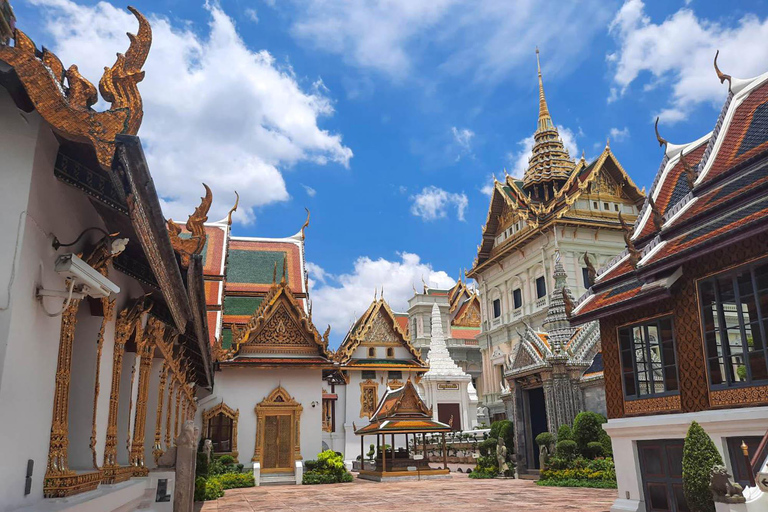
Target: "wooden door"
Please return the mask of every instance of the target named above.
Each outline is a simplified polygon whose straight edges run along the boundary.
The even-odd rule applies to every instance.
[[[682,463],[683,439],[670,439],[666,440],[640,441],[637,444],[647,512],[690,512],[683,493],[682,478]]]
[[[292,415],[266,415],[264,423],[264,435],[263,458],[262,469],[267,472],[288,471],[293,471],[293,450]]]
[[[462,430],[460,410],[460,404],[456,403],[437,403],[438,413],[438,421],[448,424],[450,423],[455,431]]]

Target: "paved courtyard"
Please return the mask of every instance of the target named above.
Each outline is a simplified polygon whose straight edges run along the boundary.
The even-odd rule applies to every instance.
[[[197,505],[197,510],[203,512],[300,511],[325,511],[332,512],[375,510],[390,512],[420,512],[460,510],[496,511],[599,512],[608,511],[617,495],[616,490],[608,489],[565,488],[541,487],[530,481],[518,480],[473,480],[462,474],[456,473],[450,479],[388,483],[374,483],[356,479],[353,483],[309,486],[275,486],[228,490],[223,498]]]

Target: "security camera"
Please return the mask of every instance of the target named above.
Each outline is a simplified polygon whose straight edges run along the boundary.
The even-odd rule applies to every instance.
[[[59,256],[56,261],[55,265],[55,269],[58,274],[66,278],[73,279],[75,288],[79,287],[81,292],[89,296],[96,298],[108,297],[109,295],[119,293],[120,289],[117,285],[102,275],[76,255],[71,253]]]

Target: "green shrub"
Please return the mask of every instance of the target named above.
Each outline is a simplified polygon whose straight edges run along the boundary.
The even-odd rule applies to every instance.
[[[599,442],[594,441],[588,443],[586,449],[582,453],[585,457],[589,459],[593,459],[604,456],[604,450],[603,445]]]
[[[563,479],[559,480],[539,480],[535,483],[540,486],[572,487],[603,488],[613,489],[617,488],[617,483],[614,481],[590,480],[568,479]]]
[[[236,488],[251,487],[255,486],[255,480],[252,473],[227,473],[213,478],[219,482],[224,490]]]
[[[469,478],[478,479],[490,479],[494,478],[498,475],[498,471],[494,469],[477,469],[468,474]]]
[[[571,427],[567,424],[564,424],[559,427],[557,434],[557,441],[568,440],[573,440],[573,435]]]
[[[711,439],[701,426],[695,420],[689,428],[684,443],[682,465],[683,488],[687,504],[692,512],[714,512],[715,508],[711,493],[709,488],[712,468],[716,465],[723,465],[723,460]]]
[[[353,480],[352,476],[346,469],[343,458],[341,455],[331,450],[327,450],[320,453],[317,460],[309,460],[305,462],[305,472],[303,473],[302,482],[307,485],[346,482],[350,482]]]
[[[555,453],[557,457],[570,460],[575,458],[578,453],[578,449],[577,445],[575,441],[567,440],[557,441]]]
[[[565,481],[602,482],[611,482],[615,486],[616,478],[614,462],[611,458],[588,460],[580,457],[570,460],[555,458],[551,459],[548,468],[540,472],[540,479],[544,481],[564,482]],[[559,484],[541,484],[544,485],[561,485]],[[564,487],[569,485],[562,484]]]
[[[219,457],[218,456],[219,463],[220,462],[224,465],[236,464],[236,459],[231,455],[223,455]]]
[[[211,478],[197,477],[195,483],[195,488],[194,497],[195,501],[205,501],[214,500],[224,495],[224,490],[217,478]]]
[[[208,477],[209,467],[208,459],[205,453],[199,452],[197,453],[196,470],[196,476]]]
[[[547,432],[543,432],[536,436],[535,441],[538,446],[546,446],[549,451],[554,443],[555,439],[551,433]]]
[[[514,444],[514,425],[512,421],[508,420],[501,420],[492,423],[489,437],[497,439],[501,436],[503,438],[508,451],[510,453],[512,452]]]
[[[603,447],[603,452],[604,456],[612,456],[613,454],[611,438],[605,430],[601,430],[598,441]]]
[[[605,417],[594,412],[584,411],[577,415],[573,423],[573,440],[577,443],[578,449],[582,452],[587,449],[587,445],[591,442],[599,442],[599,437],[602,430],[602,424],[607,421]]]
[[[495,456],[496,448],[498,441],[496,438],[491,437],[483,441],[478,445],[481,456],[487,456],[491,455]]]

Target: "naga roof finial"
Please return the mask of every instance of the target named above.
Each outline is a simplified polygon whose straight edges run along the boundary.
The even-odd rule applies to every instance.
[[[683,166],[686,178],[688,184],[689,190],[693,190],[697,176],[696,172],[687,161],[685,157],[684,152],[681,151],[680,160]]]
[[[586,267],[588,271],[589,287],[593,285],[596,279],[596,275],[597,273],[593,264],[590,259],[587,251],[585,251],[584,256],[584,262]]]
[[[638,263],[640,258],[639,253],[635,247],[631,239],[632,228],[627,225],[624,220],[621,212],[619,212],[618,217],[623,233],[624,240],[629,254],[629,261],[633,268],[637,268]]]
[[[659,143],[660,147],[665,147],[665,151],[668,143],[669,142],[662,137],[661,137],[658,130],[659,119],[658,115],[655,122],[655,131],[656,137]]]
[[[305,229],[309,226],[310,217],[310,213],[309,209],[305,207],[305,212],[306,210],[307,216],[305,222],[302,226],[300,231],[302,240],[304,240],[305,236],[304,231],[305,233]]]
[[[652,221],[656,230],[659,231],[662,229],[663,223],[663,218],[654,201],[652,195],[648,195],[648,203],[651,210],[651,215]]]
[[[717,76],[720,80],[721,84],[727,80],[729,83],[729,92],[731,89],[732,82],[732,78],[730,75],[722,73],[718,66],[717,61],[719,54],[719,50],[717,50],[714,59],[714,66]]]
[[[167,228],[173,249],[180,255],[181,261],[181,265],[185,268],[189,267],[191,255],[196,255],[201,253],[207,241],[207,235],[205,231],[204,224],[208,219],[207,215],[212,203],[212,193],[209,187],[204,182],[205,194],[201,199],[201,203],[189,217],[185,225],[187,230],[191,235],[187,238],[181,238],[181,227],[176,224],[172,219],[168,219],[167,224]]]
[[[234,206],[232,207],[228,213],[227,219],[227,223],[230,227],[232,224],[232,216],[235,211],[236,213],[239,203],[239,195],[237,191],[235,191],[236,199]]]

